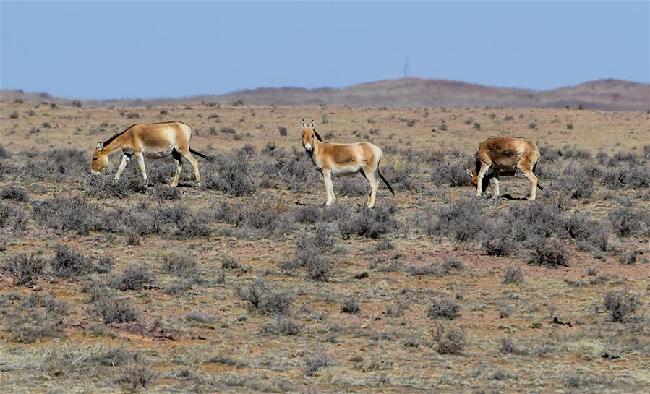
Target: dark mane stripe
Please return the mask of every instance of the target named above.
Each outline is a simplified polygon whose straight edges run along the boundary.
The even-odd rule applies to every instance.
[[[103,143],[103,146],[106,146],[113,142],[114,140],[123,134],[136,125],[137,124],[133,124],[123,131],[114,135],[107,140]]]

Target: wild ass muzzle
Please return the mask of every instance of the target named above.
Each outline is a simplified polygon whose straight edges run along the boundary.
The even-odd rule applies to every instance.
[[[540,157],[539,151],[536,145],[532,142],[520,137],[490,137],[479,144],[479,148],[476,154],[475,168],[465,170],[471,178],[472,185],[476,187],[476,196],[480,197],[487,187],[483,185],[484,177],[488,174],[487,182],[489,183],[490,178],[494,178],[495,184],[494,196],[499,196],[499,189],[500,175],[507,175],[511,176],[515,174],[516,170],[520,170],[531,182],[531,188],[529,200],[534,201],[536,198],[536,188],[544,189],[538,183],[538,179],[533,172]],[[487,173],[492,168],[492,174]]]
[[[91,166],[92,173],[99,175],[108,165],[108,155],[120,149],[122,153],[122,159],[114,179],[117,182],[129,161],[135,156],[145,182],[147,181],[147,177],[144,160],[145,156],[152,158],[159,158],[171,155],[176,162],[176,172],[170,184],[173,188],[178,185],[182,168],[182,157],[186,158],[193,167],[194,173],[198,187],[201,181],[197,160],[194,158],[193,154],[212,162],[210,157],[194,150],[190,146],[192,131],[191,127],[183,122],[175,121],[134,124],[122,132],[115,135],[104,142],[99,142],[94,151]]]
[[[382,149],[370,142],[363,142],[343,144],[323,142],[322,138],[316,131],[314,120],[308,127],[303,118],[303,146],[316,168],[323,176],[327,199],[325,205],[330,205],[335,202],[335,198],[331,175],[350,175],[360,173],[368,180],[371,189],[366,206],[372,209],[375,205],[378,182],[375,175],[376,172],[394,196],[395,192],[382,174],[379,165],[382,158]]]

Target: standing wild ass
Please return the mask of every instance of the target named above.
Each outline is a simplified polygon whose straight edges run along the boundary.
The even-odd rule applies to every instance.
[[[376,171],[394,196],[393,189],[383,176],[379,167],[382,156],[382,150],[377,146],[368,142],[363,142],[344,144],[331,143],[323,142],[322,137],[316,132],[314,121],[308,127],[303,118],[303,146],[317,169],[323,176],[327,198],[325,205],[331,205],[335,200],[331,175],[349,175],[360,173],[368,180],[371,190],[367,203],[368,208],[374,208],[378,183],[375,175]]]
[[[495,196],[499,196],[499,185],[500,175],[514,175],[518,168],[531,182],[531,190],[529,199],[533,202],[536,198],[536,188],[544,189],[538,185],[538,180],[533,172],[540,157],[539,150],[535,144],[523,138],[517,137],[490,137],[479,144],[479,148],[476,154],[475,169],[465,169],[470,176],[472,185],[476,187],[476,196],[480,197],[485,190],[483,183],[483,178],[491,167],[493,171],[492,177],[495,179]]]
[[[201,181],[197,160],[192,156],[192,153],[211,162],[211,158],[190,148],[190,141],[192,133],[191,127],[183,122],[175,121],[134,124],[122,132],[115,135],[104,142],[100,142],[95,149],[91,164],[91,169],[94,174],[99,174],[108,166],[108,156],[115,151],[121,149],[123,156],[114,180],[118,181],[129,160],[135,155],[136,159],[145,182],[148,180],[145,168],[144,157],[159,158],[171,155],[176,163],[176,171],[171,183],[171,187],[176,187],[179,182],[182,165],[181,160],[183,156],[192,164],[198,187]]]

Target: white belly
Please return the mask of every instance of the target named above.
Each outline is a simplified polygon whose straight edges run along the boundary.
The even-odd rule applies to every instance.
[[[345,166],[335,167],[331,168],[331,173],[334,175],[352,175],[357,173],[360,171],[361,167],[357,165],[352,165],[354,166]]]

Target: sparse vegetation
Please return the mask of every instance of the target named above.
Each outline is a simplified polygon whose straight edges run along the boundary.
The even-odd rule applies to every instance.
[[[0,126],[0,259],[0,337],[3,341],[2,375],[4,391],[170,391],[244,392],[465,390],[558,391],[642,391],[641,364],[633,362],[647,354],[647,255],[650,146],[641,146],[646,112],[561,111],[529,108],[448,108],[300,107],[270,107],[202,105],[74,106],[62,100],[54,110],[46,98],[42,102],[3,100],[5,121]],[[132,123],[126,116],[137,112],[140,121],[164,121],[168,115],[193,125],[192,147],[216,159],[213,163],[199,159],[203,185],[196,188],[191,167],[185,160],[179,188],[167,187],[175,168],[173,160],[146,161],[149,181],[144,183],[136,162],[131,162],[117,183],[112,181],[120,159],[117,153],[102,176],[89,174],[91,148]],[[397,192],[393,197],[381,181],[375,210],[364,208],[369,187],[361,175],[333,177],[337,201],[326,208],[322,178],[301,145],[296,119],[318,117],[329,122],[318,130],[327,141],[344,142],[366,139],[383,148],[382,173]],[[492,198],[493,180],[484,198],[476,198],[465,169],[472,168],[479,135],[509,135],[513,132],[538,142],[543,154],[536,171],[540,184],[536,202],[517,201],[529,193],[529,184],[523,175],[501,176],[501,198]],[[569,360],[575,371],[568,375],[563,365]]]

